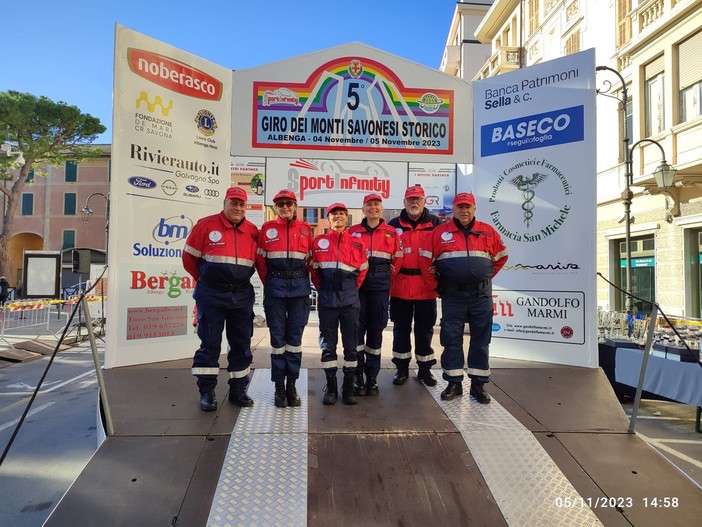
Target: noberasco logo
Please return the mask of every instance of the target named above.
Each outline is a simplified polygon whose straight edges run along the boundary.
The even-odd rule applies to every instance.
[[[222,82],[206,73],[174,59],[149,51],[130,47],[127,52],[129,67],[133,73],[162,87],[187,96],[208,100],[221,100],[223,89]]]

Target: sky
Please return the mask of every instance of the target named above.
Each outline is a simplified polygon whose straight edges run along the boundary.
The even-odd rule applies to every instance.
[[[294,2],[271,0],[207,0],[199,2],[152,0],[24,0],[7,3],[3,9],[3,28],[0,32],[0,91],[14,90],[65,102],[99,119],[108,129],[95,143],[111,143],[112,99],[115,24],[117,23],[227,68],[236,70],[259,66],[351,42],[360,42],[431,68],[439,68],[457,0],[405,0],[398,2],[383,0],[299,0]]]

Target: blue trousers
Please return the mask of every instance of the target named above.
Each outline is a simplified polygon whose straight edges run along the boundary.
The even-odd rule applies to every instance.
[[[491,340],[493,316],[493,302],[491,289],[486,291],[454,296],[442,296],[442,313],[440,337],[441,343],[444,349],[441,358],[444,379],[451,382],[462,382],[465,361],[463,349],[464,331],[465,322],[469,323],[470,335],[470,343],[468,353],[468,377],[482,383],[488,382],[490,373],[489,362],[489,345]]]
[[[193,373],[197,378],[197,384],[201,393],[215,389],[217,382],[219,364],[218,360],[222,350],[222,336],[226,326],[226,337],[230,348],[227,355],[228,365],[227,370],[230,375],[229,383],[231,386],[239,384],[249,384],[248,372],[252,361],[251,340],[253,333],[253,313],[254,293],[253,288],[248,292],[223,292],[197,285],[194,297],[196,301],[198,316],[197,334],[201,342],[200,347],[196,350],[193,361]]]
[[[359,373],[363,372],[370,377],[377,378],[380,370],[382,339],[382,334],[388,323],[389,290],[368,291],[361,287],[359,292],[360,304],[360,311],[357,352],[358,364],[357,369]]]
[[[390,316],[394,324],[393,331],[393,355],[392,362],[398,367],[408,367],[411,359],[411,352],[412,348],[410,337],[412,330],[412,323],[414,319],[415,360],[420,368],[429,368],[437,362],[431,344],[437,316],[437,304],[435,299],[427,300],[406,300],[391,296],[390,303]]]
[[[304,328],[308,322],[310,310],[310,300],[308,296],[303,297],[283,298],[265,296],[263,303],[269,330],[272,350],[271,355],[271,381],[276,382],[283,381],[287,378],[293,380],[299,378],[302,351],[301,347]]]
[[[338,368],[337,355],[338,333],[340,327],[341,333],[344,359],[343,368],[344,373],[351,373],[355,371],[357,365],[356,348],[356,342],[360,307],[358,303],[338,308],[319,307],[320,347],[322,351],[322,367],[328,372],[336,372]]]

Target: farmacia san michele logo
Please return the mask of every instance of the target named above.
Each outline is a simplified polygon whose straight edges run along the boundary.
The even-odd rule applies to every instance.
[[[504,169],[492,187],[488,203],[493,204],[490,213],[490,218],[497,231],[508,241],[531,243],[541,241],[557,232],[567,221],[572,210],[573,190],[564,172],[557,166],[544,158],[533,157],[524,160]],[[517,215],[513,213],[505,214],[498,203],[509,204],[511,210],[515,203],[519,203],[521,212]]]

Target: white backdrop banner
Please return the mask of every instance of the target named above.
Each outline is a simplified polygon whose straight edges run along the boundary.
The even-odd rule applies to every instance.
[[[509,251],[509,261],[496,278],[494,290],[495,310],[491,355],[495,356],[591,367],[597,367],[595,235],[596,231],[595,56],[594,49],[474,83],[475,121],[474,137],[476,142],[474,171],[478,218],[492,224],[500,233]]]
[[[114,108],[110,200],[108,319],[110,323],[106,344],[105,365],[111,367],[191,357],[199,344],[191,325],[194,282],[181,265],[183,243],[197,219],[221,210],[225,191],[230,186],[231,71],[117,24],[115,44]]]

